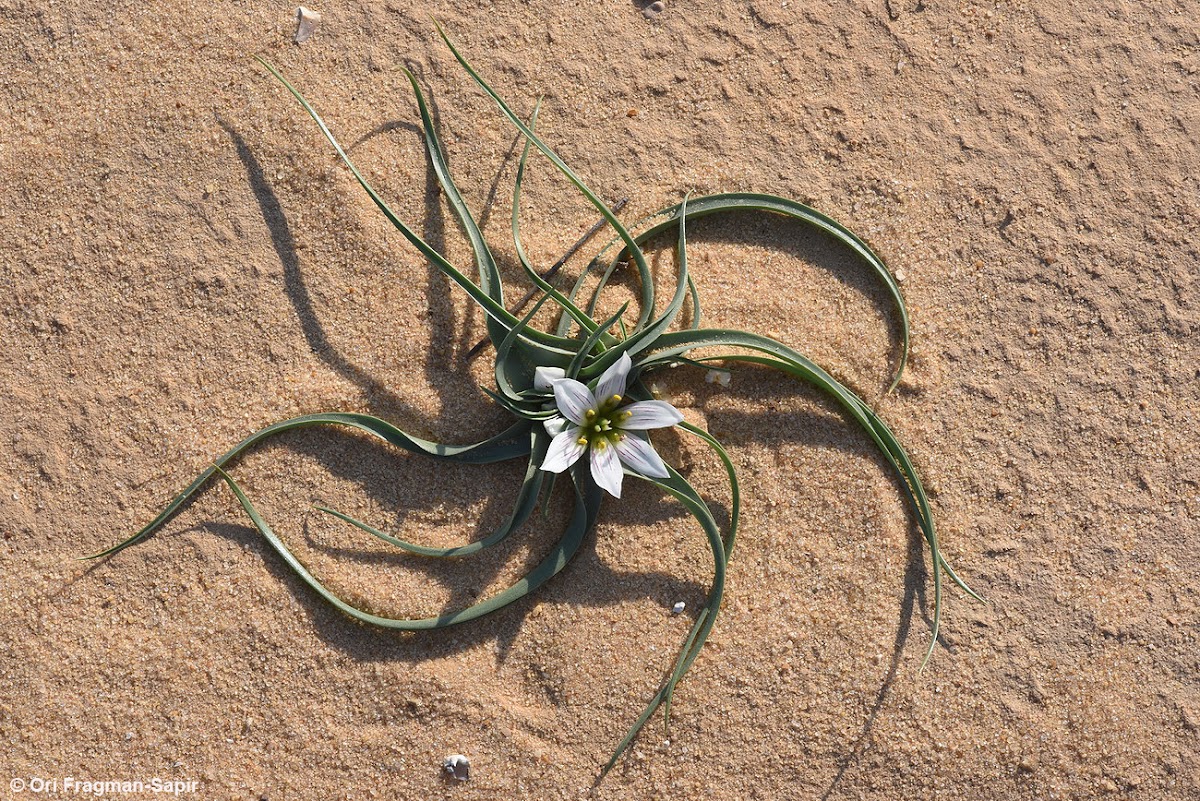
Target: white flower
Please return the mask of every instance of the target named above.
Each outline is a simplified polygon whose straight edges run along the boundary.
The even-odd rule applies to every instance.
[[[589,450],[591,473],[598,486],[619,499],[623,479],[622,464],[642,475],[658,478],[669,477],[665,464],[645,437],[645,430],[674,426],[683,420],[682,414],[668,402],[656,400],[636,402],[619,409],[632,363],[628,354],[622,354],[619,360],[601,375],[594,395],[582,382],[564,377],[556,368],[537,368],[534,380],[540,388],[552,388],[560,415],[545,421],[546,430],[554,437],[540,469],[555,473],[564,472]]]

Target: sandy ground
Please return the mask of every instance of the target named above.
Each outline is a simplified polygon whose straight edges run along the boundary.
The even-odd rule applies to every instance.
[[[712,323],[773,334],[807,353],[874,403],[907,445],[931,489],[947,555],[989,604],[948,593],[943,643],[922,673],[932,592],[922,548],[886,466],[821,396],[781,378],[742,369],[725,389],[681,368],[663,390],[728,444],[746,485],[745,522],[716,633],[677,696],[669,735],[658,718],[594,795],[604,799],[1197,798],[1200,730],[1197,230],[1200,116],[1196,4],[1163,2],[1070,5],[892,0],[846,3],[670,1],[652,22],[631,2],[501,3],[435,9],[463,50],[523,114],[543,95],[542,133],[606,199],[629,198],[629,221],[697,192],[760,191],[806,200],[865,236],[902,278],[914,321],[912,369],[897,393],[884,394],[898,351],[897,321],[863,267],[797,226],[755,216],[694,225],[692,268]],[[461,265],[470,258],[428,175],[404,63],[430,88],[456,177],[510,276],[517,276],[507,227],[515,134],[455,65],[421,4],[331,3],[314,38],[294,45],[292,8],[283,4],[0,0],[0,281],[0,532],[0,788],[30,799],[34,780],[104,780],[196,781],[188,799],[578,798],[660,680],[689,624],[672,603],[700,604],[709,572],[702,536],[679,507],[642,484],[608,507],[576,562],[535,598],[459,629],[407,637],[358,626],[317,599],[253,531],[225,488],[213,487],[154,538],[99,564],[73,560],[130,534],[229,444],[279,418],[322,410],[365,410],[430,437],[468,442],[505,422],[480,391],[488,366],[463,359],[482,331],[480,316],[387,227],[292,100],[248,56],[265,53],[307,93],[394,207]],[[234,472],[306,563],[352,600],[395,615],[432,614],[494,591],[539,558],[565,520],[564,498],[498,554],[450,566],[403,558],[309,510],[322,501],[428,543],[476,539],[504,516],[522,467],[446,468],[341,433],[289,435],[243,460]],[[549,265],[596,217],[542,159],[529,180],[524,223],[531,256]],[[658,444],[723,509],[723,474],[700,445],[668,434]],[[456,786],[439,775],[442,758],[458,751],[472,758],[472,780]]]

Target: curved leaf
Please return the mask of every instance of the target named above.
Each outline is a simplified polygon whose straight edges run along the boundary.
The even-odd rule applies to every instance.
[[[412,436],[384,420],[369,415],[354,413],[326,413],[301,416],[282,421],[261,429],[231,448],[181,492],[148,524],[129,538],[105,550],[81,558],[85,560],[111,555],[147,537],[168,520],[221,468],[253,446],[271,437],[289,430],[324,425],[346,426],[372,434],[404,450],[471,464],[487,464],[529,454],[529,440],[523,437],[529,430],[531,423],[523,420],[487,440],[468,445],[446,445]]]

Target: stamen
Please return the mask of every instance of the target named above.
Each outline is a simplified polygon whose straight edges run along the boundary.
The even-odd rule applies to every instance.
[[[580,436],[577,440],[577,444],[581,446],[587,446],[589,441],[586,436]]]
[[[585,419],[589,421],[595,418],[597,413],[595,409],[587,409],[585,412]]]
[[[597,450],[603,450],[607,447],[608,443],[605,439],[599,439],[593,444],[593,448]]]

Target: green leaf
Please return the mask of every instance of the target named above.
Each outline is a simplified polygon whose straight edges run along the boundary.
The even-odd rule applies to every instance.
[[[630,251],[639,272],[642,285],[641,314],[638,325],[639,329],[649,319],[654,307],[654,291],[653,280],[643,253],[628,231],[611,210],[566,164],[558,155],[535,134],[508,105],[483,79],[457,49],[440,25],[435,22],[440,35],[454,56],[480,88],[494,100],[503,113],[517,129],[521,131],[530,142],[552,162],[567,179],[571,182],[611,225]]]
[[[329,603],[344,613],[362,622],[388,629],[412,631],[417,630],[438,629],[476,619],[521,599],[539,587],[563,569],[577,551],[587,531],[594,521],[592,510],[582,493],[576,488],[576,500],[573,513],[564,535],[546,557],[529,573],[507,589],[467,608],[451,613],[420,619],[399,619],[374,614],[349,604],[326,587],[297,559],[261,516],[245,494],[229,475],[219,467],[215,469],[226,482],[258,530],[299,578]]]
[[[726,568],[726,549],[717,524],[706,504],[689,482],[668,465],[669,477],[664,479],[653,478],[634,473],[627,474],[646,480],[676,498],[697,521],[705,532],[714,562],[713,580],[707,600],[680,651],[670,675],[619,743],[611,758],[600,774],[601,779],[610,771],[660,705],[669,703],[675,687],[689,669],[701,650],[715,622],[723,593]]]
[[[529,421],[519,421],[504,431],[486,440],[468,445],[445,445],[409,435],[388,422],[369,415],[353,413],[325,413],[301,416],[282,421],[261,429],[231,448],[181,492],[148,524],[129,538],[105,550],[82,558],[86,560],[111,555],[147,537],[172,517],[218,470],[258,443],[286,431],[303,428],[329,425],[349,427],[369,433],[405,450],[465,463],[486,464],[527,455],[530,447],[527,435],[531,425]]]
[[[531,457],[513,511],[499,527],[484,539],[462,546],[447,548],[434,548],[409,542],[383,532],[344,513],[317,504],[314,508],[343,520],[378,538],[407,552],[422,556],[438,558],[452,558],[468,556],[491,547],[503,541],[514,531],[526,522],[539,501],[539,493],[546,474],[539,468],[545,457],[550,439],[538,425],[531,428],[532,446]]]

